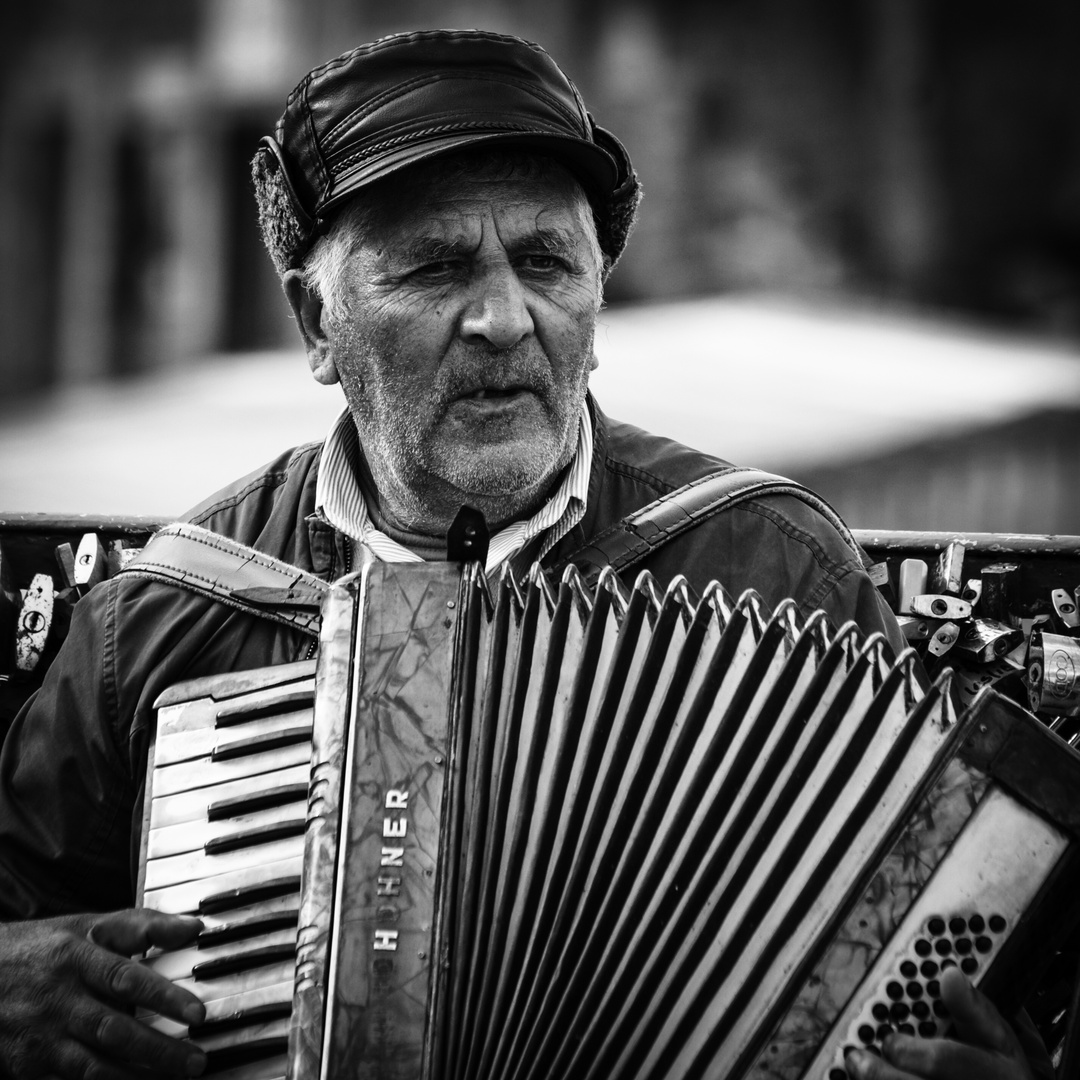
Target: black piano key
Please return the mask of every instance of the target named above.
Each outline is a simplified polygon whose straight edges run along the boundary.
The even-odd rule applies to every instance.
[[[258,916],[240,922],[223,924],[203,930],[196,940],[196,948],[203,949],[249,939],[257,936],[295,927],[298,922],[299,909],[293,908],[282,911]]]
[[[301,883],[299,874],[245,886],[209,896],[202,899],[199,904],[197,913],[201,915],[212,914],[235,909],[259,902],[299,892]]]
[[[204,845],[204,850],[207,855],[223,854],[229,852],[303,834],[306,827],[306,818],[302,817],[281,822],[277,822],[264,825],[208,840]]]
[[[309,688],[290,692],[275,700],[248,704],[243,702],[228,706],[223,706],[217,713],[215,719],[215,727],[221,728],[234,726],[260,719],[312,707],[314,702],[314,690]]]
[[[220,800],[210,804],[207,809],[207,821],[223,820],[300,801],[306,800],[309,786],[305,783],[283,785],[254,794],[249,794]]]
[[[189,1038],[199,1039],[289,1017],[292,1011],[291,1001],[255,1006],[213,1019],[189,1028]]]
[[[197,963],[192,968],[192,976],[197,982],[236,974],[283,961],[295,959],[296,943],[288,942],[282,944],[266,946]]]
[[[207,1063],[204,1076],[260,1061],[286,1053],[288,1040],[286,1036],[277,1036],[213,1050],[207,1052]]]
[[[223,746],[215,747],[211,753],[211,760],[215,762],[235,759],[253,754],[281,748],[310,740],[312,735],[312,724],[301,725],[263,734]]]

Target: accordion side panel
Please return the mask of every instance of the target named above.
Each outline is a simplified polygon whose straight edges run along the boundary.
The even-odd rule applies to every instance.
[[[844,1046],[874,1044],[889,1022],[876,1019],[880,1009],[911,1008],[921,1002],[931,1007],[923,1034],[940,1034],[947,1022],[947,1013],[935,1012],[934,975],[915,972],[929,963],[938,968],[959,960],[973,983],[978,985],[1069,845],[1068,835],[996,786],[991,787],[914,904],[822,1045],[806,1073],[807,1077],[832,1076],[842,1067]],[[971,942],[970,951],[960,953],[960,942]]]
[[[428,1015],[437,864],[440,842],[452,650],[457,620],[458,570],[448,564],[439,568],[378,564],[368,567],[362,595],[350,731],[346,742],[342,813],[344,839],[339,845],[322,1070],[323,1077],[376,1076],[390,1080],[414,1080],[422,1075]]]
[[[766,1047],[747,1075],[757,1080],[798,1080],[846,1003],[859,986],[976,806],[986,787],[986,777],[954,758],[907,824],[899,840],[882,861],[871,882],[801,988],[786,1015],[766,1043]]]
[[[975,985],[1001,979],[1019,930],[1060,894],[1058,869],[1071,844],[1060,818],[1040,807],[1028,808],[997,782],[995,763],[983,749],[1026,733],[1040,746],[1054,739],[1016,705],[987,698],[969,709],[960,722],[966,728],[963,745],[914,813],[908,817],[903,834],[876,867],[868,885],[816,961],[790,1007],[753,1062],[738,1073],[759,1080],[841,1075],[844,1046],[877,1045],[892,1029],[928,1037],[942,1033],[948,1020],[938,999],[937,977],[945,967],[958,963]],[[1080,759],[1061,745],[1054,756],[1058,775],[1069,772],[1069,785],[1075,792],[1080,776]],[[1033,776],[1020,794],[1037,804],[1045,794]],[[1011,757],[1004,761],[1006,772],[1014,765]],[[1030,968],[1030,956],[1018,962]]]
[[[290,1060],[289,1075],[292,1080],[314,1080],[319,1074],[323,1038],[327,967],[335,880],[334,874],[340,822],[341,778],[352,675],[351,652],[357,605],[355,584],[350,588],[336,586],[324,606],[316,682],[317,688],[304,853],[303,890],[297,936],[297,963],[289,1046]]]

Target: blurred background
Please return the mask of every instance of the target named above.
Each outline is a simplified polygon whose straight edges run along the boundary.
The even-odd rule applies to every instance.
[[[782,471],[815,487],[857,527],[1080,533],[1080,63],[1080,6],[1073,0],[949,0],[396,0],[20,0],[6,4],[0,59],[0,510],[173,515],[288,445],[322,436],[341,399],[311,382],[276,279],[258,239],[246,164],[295,83],[313,65],[385,32],[429,26],[481,26],[541,41],[578,84],[595,117],[626,143],[647,191],[639,226],[610,284],[598,334],[596,390],[605,411],[736,461]]]

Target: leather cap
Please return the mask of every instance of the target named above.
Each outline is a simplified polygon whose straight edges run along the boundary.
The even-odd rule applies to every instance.
[[[602,250],[614,261],[625,243],[640,194],[637,179],[625,150],[615,137],[594,123],[575,87],[542,47],[519,38],[480,31],[438,31],[396,34],[359,47],[311,71],[293,91],[273,135],[262,140],[261,151],[272,154],[283,173],[292,208],[306,237],[292,257],[295,266],[343,203],[365,186],[421,161],[469,147],[494,144],[552,156],[580,181],[594,208]]]

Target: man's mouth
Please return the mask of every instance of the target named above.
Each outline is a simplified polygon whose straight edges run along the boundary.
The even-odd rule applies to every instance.
[[[529,391],[530,387],[523,384],[515,384],[504,386],[487,385],[468,389],[459,395],[459,400],[472,401],[496,401],[508,399]]]
[[[471,400],[477,400],[505,398],[520,392],[525,388],[519,387],[482,387],[464,395]]]

